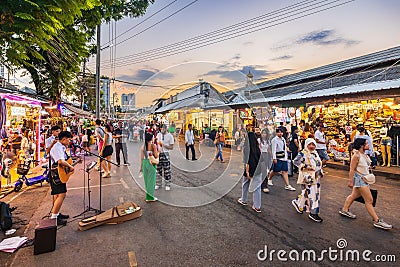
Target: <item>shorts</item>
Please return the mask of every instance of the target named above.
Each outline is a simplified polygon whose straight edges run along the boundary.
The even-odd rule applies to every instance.
[[[51,195],[56,195],[60,194],[65,193],[67,192],[66,183],[54,184],[52,180],[49,176],[49,181],[51,188]]]
[[[316,149],[319,156],[321,160],[324,160],[328,161],[329,159],[329,155],[328,157],[327,150],[325,149]]]
[[[105,145],[103,152],[101,156],[103,157],[107,157],[112,155],[113,153],[113,147],[110,145],[106,146]]]
[[[358,188],[361,187],[368,186],[368,184],[364,181],[362,177],[363,177],[362,175],[356,172],[354,174],[354,179],[353,177],[354,183],[354,187]]]
[[[381,141],[381,145],[392,146],[391,138],[382,138]]]
[[[287,172],[288,170],[288,165],[287,161],[282,161],[284,160],[277,159],[277,163],[276,164],[272,164],[272,170],[276,173],[283,171],[283,172]]]

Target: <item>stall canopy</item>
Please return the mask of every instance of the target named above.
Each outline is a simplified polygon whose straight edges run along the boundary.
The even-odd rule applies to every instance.
[[[79,108],[72,106],[74,105],[67,104],[63,104],[63,105],[67,111],[68,114],[68,112],[70,113],[69,115],[75,114],[74,115],[87,117],[91,117],[94,115],[91,112],[83,110]]]

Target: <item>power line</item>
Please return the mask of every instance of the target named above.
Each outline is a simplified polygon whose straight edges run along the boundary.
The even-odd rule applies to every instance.
[[[137,56],[159,51],[171,48],[175,48],[179,47],[179,46],[187,43],[191,43],[200,39],[218,34],[227,30],[234,29],[238,27],[243,25],[247,27],[251,26],[251,24],[246,24],[251,22],[260,20],[274,14],[284,12],[288,9],[294,8],[302,5],[306,3],[310,3],[315,2],[320,0],[306,0],[277,10],[257,17],[238,23],[204,34],[194,37],[178,42],[168,45],[157,48],[142,52],[119,58],[120,59],[125,59],[135,57]],[[326,0],[322,2],[329,1],[327,0]]]
[[[127,33],[132,30],[139,26],[156,15],[164,10],[179,0],[175,0],[173,1],[156,12],[150,16],[139,23],[135,25],[127,30],[118,35],[115,39],[116,39]],[[101,45],[102,49],[103,49],[107,48],[102,46],[104,46],[113,43],[110,40],[106,43]]]
[[[242,30],[226,35],[218,35],[213,38],[204,40],[188,46],[172,48],[167,51],[161,52],[157,54],[154,53],[146,55],[145,53],[152,53],[152,50],[129,56],[131,57],[136,55],[136,58],[119,61],[116,67],[118,67],[129,64],[133,64],[140,63],[165,57],[189,51],[214,44],[262,30],[276,26],[282,24],[308,16],[340,6],[344,5],[351,2],[356,0],[350,0],[334,5],[330,5],[336,2],[340,2],[341,0],[332,1],[326,4],[321,4],[327,0],[317,3],[318,7],[310,7],[316,4],[301,8],[302,9],[308,9],[304,11],[300,11],[297,10],[285,13],[292,13],[298,11],[298,12],[288,16],[282,18],[281,19],[282,15],[277,16],[278,19],[271,21],[265,21],[260,24],[258,21],[253,29],[246,29]],[[171,45],[159,48],[160,49],[167,47],[175,46],[179,43],[176,43]],[[181,44],[186,41],[182,41]],[[145,55],[137,56],[141,54]]]
[[[139,32],[135,34],[134,35],[127,38],[122,41],[118,42],[117,45],[118,45],[127,41],[143,33],[159,24],[175,15],[185,9],[192,5],[198,1],[200,0],[195,0],[174,12],[168,16],[150,26]]]

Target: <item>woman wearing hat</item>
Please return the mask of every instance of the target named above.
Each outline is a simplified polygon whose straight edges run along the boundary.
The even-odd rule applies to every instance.
[[[356,150],[352,158],[350,166],[349,178],[349,182],[348,187],[352,188],[352,193],[347,197],[343,207],[339,212],[342,216],[348,217],[352,219],[356,219],[356,215],[350,212],[349,209],[354,200],[361,196],[364,200],[366,209],[369,214],[373,219],[373,225],[378,228],[387,229],[385,230],[392,229],[392,225],[389,224],[383,221],[383,219],[379,218],[376,213],[373,206],[373,198],[371,192],[368,185],[374,183],[374,180],[365,177],[368,176],[371,163],[371,159],[364,153],[370,149],[368,140],[363,138],[356,138],[353,144],[353,149]]]
[[[316,222],[320,223],[324,220],[319,217],[320,187],[320,180],[323,176],[322,166],[322,162],[316,150],[317,143],[314,139],[310,138],[305,140],[305,146],[303,150],[298,154],[294,160],[294,164],[299,168],[299,174],[297,183],[301,185],[302,192],[298,196],[295,200],[292,200],[292,204],[295,208],[298,213],[302,214],[305,208],[309,213],[308,217],[312,220]]]

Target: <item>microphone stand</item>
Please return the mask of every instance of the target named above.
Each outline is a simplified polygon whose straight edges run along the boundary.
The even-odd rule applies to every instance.
[[[83,162],[84,168],[84,211],[77,215],[72,218],[75,218],[80,217],[88,212],[93,211],[97,214],[101,213],[100,212],[100,210],[96,209],[91,207],[91,201],[90,178],[90,172],[93,168],[93,167],[97,165],[97,162],[93,161],[89,166],[86,166],[86,152],[89,152],[84,149],[80,147],[79,148],[84,151],[85,151]],[[86,172],[88,176],[87,179],[88,189],[87,187],[88,193],[88,205],[86,209],[85,208],[86,198],[85,200],[86,178]]]
[[[118,167],[120,167],[121,166],[117,164],[111,161],[110,161],[103,157],[90,151],[89,151],[78,145],[75,146],[81,149],[81,150],[86,152],[90,155],[94,156],[100,159],[100,164],[99,169],[101,170],[102,161],[112,164]],[[101,171],[99,171],[99,179],[100,183],[99,188],[99,208],[100,209],[96,210],[97,214],[101,213],[103,212],[101,208],[102,200],[102,182]],[[94,210],[93,208],[92,210]]]

